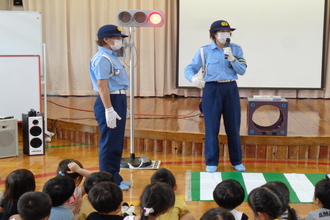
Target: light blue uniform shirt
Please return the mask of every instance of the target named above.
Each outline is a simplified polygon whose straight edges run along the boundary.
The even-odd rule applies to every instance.
[[[236,58],[235,62],[231,62],[226,59],[225,58],[224,50],[217,47],[214,41],[213,43],[209,45],[203,46],[204,52],[205,62],[205,66],[204,81],[207,82],[222,80],[227,80],[238,79],[237,74],[244,75],[247,67],[243,56],[243,52],[240,46],[231,42],[230,46],[233,54]],[[202,62],[201,53],[199,49],[193,59],[191,63],[185,68],[184,72],[186,79],[190,81],[193,76],[198,73],[202,66]]]
[[[97,81],[101,79],[108,79],[108,85],[110,92],[118,90],[127,90],[129,86],[129,80],[124,66],[122,65],[117,56],[117,53],[104,47],[100,46],[98,48],[99,50],[90,61],[90,76],[93,86],[93,91],[99,92],[98,87]],[[115,74],[110,77],[110,74],[112,74],[112,68],[111,63],[106,57],[112,60],[114,72],[119,72],[119,74]]]

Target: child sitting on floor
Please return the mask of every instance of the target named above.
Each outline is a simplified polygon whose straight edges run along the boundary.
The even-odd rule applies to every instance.
[[[7,177],[5,183],[5,189],[3,197],[1,201],[1,207],[0,209],[3,209],[3,215],[2,220],[8,220],[10,216],[17,214],[18,214],[17,205],[17,203],[21,195],[22,195],[26,192],[34,191],[36,187],[35,180],[34,176],[32,172],[26,169],[17,169],[10,173]]]
[[[235,219],[232,213],[225,209],[220,207],[216,208],[213,208],[206,211],[200,219],[201,220],[235,220]]]
[[[123,200],[123,195],[122,191],[119,186],[114,183],[108,181],[104,181],[97,184],[89,191],[88,196],[89,201],[97,212],[93,212],[89,214],[86,220],[123,220],[123,216],[118,215],[121,209],[121,204]]]
[[[91,173],[91,172],[83,168],[83,166],[79,161],[72,159],[63,159],[59,164],[57,170],[57,175],[67,176],[71,178],[75,183],[76,187],[73,194],[70,199],[64,206],[73,212],[74,216],[73,220],[79,219],[78,218],[78,217],[82,204],[82,199],[85,194],[86,194],[83,186],[79,186],[82,181],[83,177],[88,177]]]
[[[296,212],[290,204],[290,194],[289,189],[286,184],[280,181],[273,181],[265,184],[263,186],[267,188],[273,189],[273,187],[275,187],[279,189],[283,192],[284,196],[283,198],[284,198],[286,209],[282,215],[282,219],[285,220],[302,220],[302,219]]]
[[[124,219],[130,219],[134,218],[134,220],[154,220],[161,215],[169,211],[173,206],[175,202],[175,195],[172,187],[168,184],[160,182],[156,182],[150,184],[145,187],[140,198],[140,215],[136,216],[128,216]]]
[[[191,214],[185,202],[181,197],[175,196],[175,203],[172,209],[170,210],[166,213],[158,217],[157,220],[179,220],[177,219],[184,220],[195,220],[194,216]],[[151,183],[162,182],[169,184],[172,188],[174,192],[177,188],[176,180],[172,172],[165,168],[161,168],[156,171],[151,177]]]
[[[92,187],[99,183],[104,181],[107,182],[111,182],[115,183],[115,179],[114,179],[113,175],[107,172],[97,172],[93,173],[85,179],[83,186],[86,194],[88,194]],[[84,196],[83,199],[81,209],[79,215],[78,220],[85,220],[89,214],[96,211],[92,206],[88,199],[88,196]]]
[[[221,207],[231,212],[235,218],[235,220],[249,220],[248,216],[244,213],[234,209],[243,203],[245,195],[245,192],[241,184],[237,181],[233,179],[228,179],[219,183],[216,187],[213,192],[213,198],[219,207]]]
[[[272,189],[272,190],[265,187],[259,187],[254,189],[249,193],[248,198],[248,203],[253,212],[255,220],[269,220],[282,219],[281,215],[286,209],[286,207],[283,200],[284,196],[284,195],[281,190],[280,190],[276,188]]]
[[[62,175],[54,177],[46,182],[43,188],[43,192],[49,195],[52,201],[52,205],[51,214],[49,220],[67,220],[72,219],[74,215],[73,215],[72,211],[64,207],[66,203],[71,197],[76,187],[74,181],[70,178],[66,176],[60,176]]]
[[[330,179],[324,179],[322,180],[321,180],[315,185],[314,196],[313,200],[315,205],[319,207],[319,209],[309,212],[305,218],[305,220],[321,220],[319,219],[325,220],[329,220],[330,218]]]
[[[50,196],[45,193],[41,192],[27,192],[22,195],[18,201],[18,213],[20,214],[17,214],[11,217],[10,220],[46,220],[49,218],[52,206],[52,202]]]

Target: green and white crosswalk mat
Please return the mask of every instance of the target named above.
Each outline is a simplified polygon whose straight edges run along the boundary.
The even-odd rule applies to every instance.
[[[289,173],[269,173],[225,172],[218,172],[212,173],[193,171],[187,173],[187,182],[188,180],[187,189],[187,200],[194,201],[209,201],[213,200],[213,191],[217,184],[223,180],[230,179],[234,179],[238,181],[243,187],[245,191],[245,201],[247,201],[247,196],[253,189],[262,185],[268,182],[275,181],[281,181],[285,183],[288,187],[290,191],[290,203],[308,203],[313,202],[314,189],[317,182],[320,180],[325,178],[325,174],[311,174]]]

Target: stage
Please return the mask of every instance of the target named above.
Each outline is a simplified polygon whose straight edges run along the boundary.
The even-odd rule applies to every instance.
[[[249,100],[241,97],[241,139],[244,158],[275,158],[279,159],[292,158],[302,159],[307,158],[330,158],[330,110],[330,100],[324,99],[288,99],[287,136],[269,135],[248,135],[248,128],[247,124],[248,118],[247,109]],[[135,131],[134,140],[135,152],[142,151],[148,151],[192,155],[203,155],[204,124],[198,106],[201,100],[200,98],[169,97],[163,98],[134,98],[135,108]],[[96,97],[62,97],[52,96],[47,98],[47,123],[48,131],[53,132],[55,138],[68,140],[89,145],[97,145],[99,136],[97,124],[94,118],[93,105]],[[253,115],[252,120],[259,125],[268,126],[276,122],[280,114],[277,108],[267,105],[259,108]],[[219,135],[221,155],[228,156],[226,136],[224,130],[223,121]],[[130,135],[129,120],[127,118],[125,140],[125,148],[129,148]]]

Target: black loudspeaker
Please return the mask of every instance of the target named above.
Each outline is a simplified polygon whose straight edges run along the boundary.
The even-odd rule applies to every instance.
[[[23,150],[24,154],[29,155],[44,155],[45,153],[44,136],[44,119],[43,114],[38,113],[38,114],[31,116],[28,114],[22,114],[23,144]]]
[[[14,2],[14,6],[22,6],[23,4],[23,0],[14,0],[13,4]]]
[[[15,119],[0,119],[0,158],[7,157],[18,156],[18,139],[17,120]]]
[[[267,99],[249,98],[248,99],[248,109],[247,113],[248,135],[260,135],[283,136],[287,136],[288,116],[288,101],[284,98],[279,98],[275,99],[271,98]],[[269,105],[278,108],[279,112],[279,117],[275,123],[269,126],[262,126],[256,123],[252,120],[254,112],[260,107],[265,105]]]

